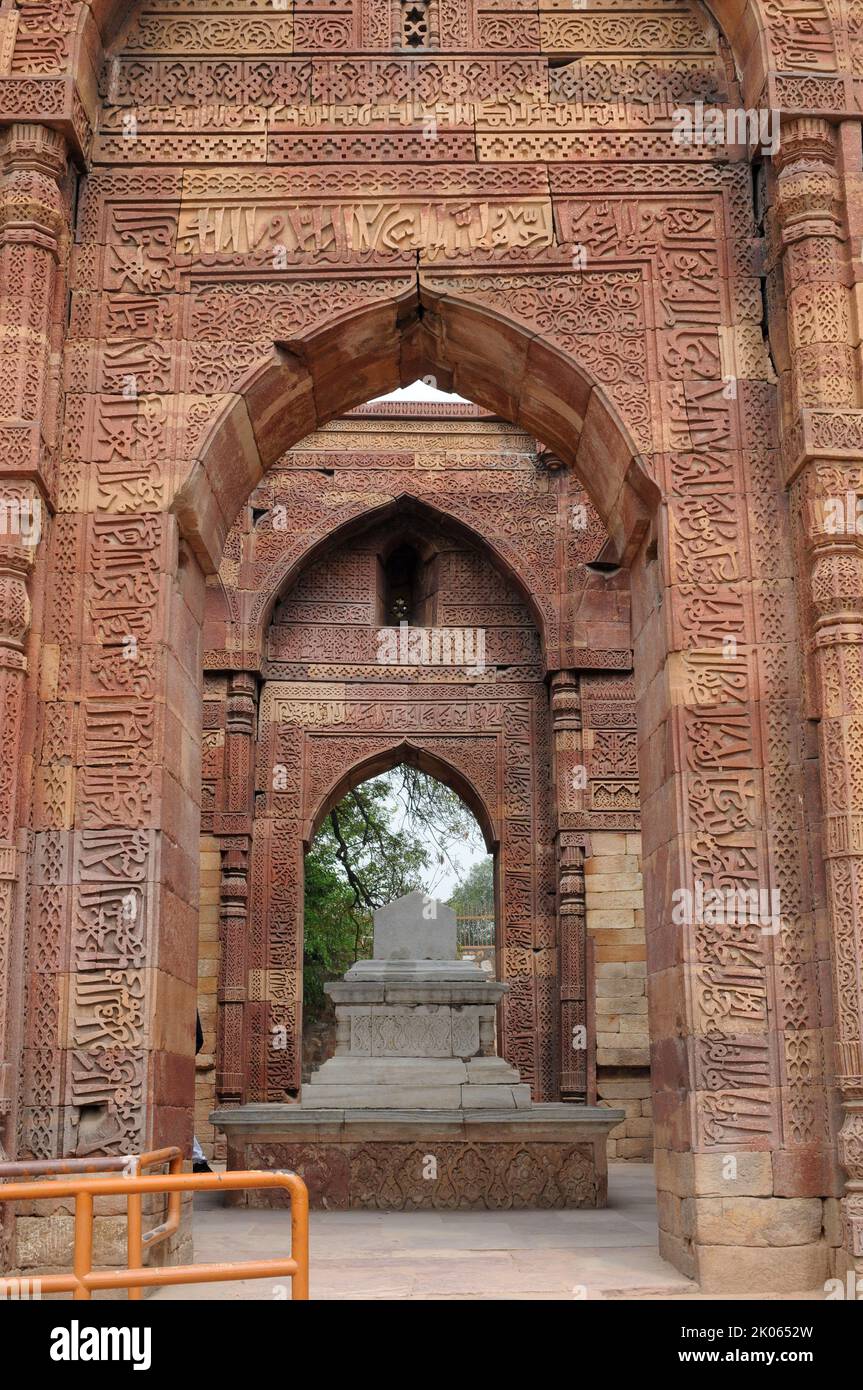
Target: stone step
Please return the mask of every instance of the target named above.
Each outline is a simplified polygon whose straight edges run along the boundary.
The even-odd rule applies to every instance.
[[[530,1088],[526,1084],[510,1085],[465,1084],[461,1085],[427,1085],[383,1083],[323,1084],[307,1083],[302,1090],[301,1105],[303,1109],[327,1109],[378,1110],[382,1109],[497,1110],[527,1109],[530,1105]]]

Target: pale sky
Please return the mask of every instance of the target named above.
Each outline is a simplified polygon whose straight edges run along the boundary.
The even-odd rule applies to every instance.
[[[418,380],[407,387],[400,388],[386,395],[375,398],[370,403],[385,401],[444,402],[452,404],[472,404],[458,395],[441,391],[429,384],[427,380]]]
[[[456,868],[451,869],[448,863],[431,867],[428,872],[430,880],[425,886],[427,891],[432,892],[440,899],[445,901],[454,890],[458,881],[474,865],[486,857],[487,852],[477,824],[476,836],[473,840],[450,847],[450,856]],[[445,402],[453,404],[472,404],[459,395],[440,391],[426,380],[418,380],[408,386],[376,398],[375,401],[412,402]],[[401,809],[401,803],[397,801],[394,807],[394,823],[400,830],[403,826],[406,817]]]
[[[487,851],[478,824],[473,817],[476,833],[465,843],[456,842],[448,847],[449,857],[453,862],[453,868],[447,861],[442,865],[432,863],[425,872],[424,889],[442,901],[446,901],[455,888],[458,882],[473,865],[487,857]],[[400,797],[393,797],[391,801],[393,829],[402,830],[406,826],[421,839],[422,831],[411,826]]]

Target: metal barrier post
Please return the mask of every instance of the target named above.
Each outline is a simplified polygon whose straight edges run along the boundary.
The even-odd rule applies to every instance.
[[[74,1196],[75,1208],[73,1269],[69,1275],[42,1275],[40,1282],[43,1292],[71,1292],[76,1300],[89,1300],[94,1290],[126,1288],[132,1297],[144,1287],[290,1275],[292,1300],[307,1301],[309,1296],[308,1239],[308,1191],[302,1179],[292,1172],[242,1171],[219,1174],[185,1174],[178,1172],[165,1175],[112,1177],[83,1176],[49,1184],[18,1182],[0,1186],[0,1201],[42,1200]],[[184,1192],[284,1187],[291,1195],[292,1256],[276,1260],[200,1265],[187,1265],[143,1268],[141,1247],[141,1196],[146,1193],[168,1192],[178,1213]],[[94,1197],[115,1195],[127,1197],[130,1222],[127,1247],[129,1266],[126,1270],[92,1271]],[[14,1292],[18,1280],[0,1278],[0,1297]],[[149,1235],[164,1240],[171,1218]]]
[[[91,1294],[85,1282],[92,1269],[93,1215],[93,1197],[90,1191],[83,1187],[74,1193],[75,1204],[73,1271],[77,1282],[73,1294],[73,1300],[90,1300]]]

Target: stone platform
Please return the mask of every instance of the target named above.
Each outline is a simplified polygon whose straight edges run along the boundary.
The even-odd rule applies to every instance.
[[[374,959],[357,961],[340,980],[325,985],[336,1010],[336,1051],[303,1086],[300,1104],[253,1104],[215,1111],[209,1118],[227,1137],[229,1169],[289,1168],[305,1178],[313,1207],[335,1210],[490,1210],[602,1207],[607,1201],[607,1135],[625,1112],[570,1104],[534,1104],[517,1068],[496,1053],[496,1009],[510,985],[489,980],[473,961],[456,959],[456,918],[450,907],[415,891],[375,912]],[[283,1194],[260,1191],[245,1194],[246,1203],[263,1206],[284,1204]]]
[[[606,1143],[609,1130],[623,1119],[623,1111],[569,1104],[538,1104],[515,1110],[348,1109],[314,1109],[296,1104],[252,1104],[213,1112],[210,1120],[227,1135],[229,1169],[292,1169],[300,1174],[308,1184],[312,1208],[332,1210],[494,1210],[596,1208],[607,1205]],[[252,1191],[236,1195],[237,1204],[262,1207],[286,1205],[285,1193]]]

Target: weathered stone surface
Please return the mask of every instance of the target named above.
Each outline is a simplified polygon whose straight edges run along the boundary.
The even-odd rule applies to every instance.
[[[849,288],[849,252],[863,236],[859,167],[860,62],[852,7],[722,0],[713,5],[432,7],[432,16],[378,3],[243,9],[95,0],[5,7],[0,22],[4,127],[0,139],[0,502],[0,1057],[0,1146],[12,1156],[123,1153],[191,1135],[198,830],[220,841],[215,933],[199,974],[216,1092],[228,1104],[297,1096],[302,1076],[302,854],[319,818],[354,779],[410,759],[463,792],[498,857],[501,1050],[540,1100],[594,1098],[619,1068],[651,1069],[653,1111],[624,1115],[621,1147],[641,1149],[650,1117],[672,1197],[690,1181],[682,1159],[772,1155],[773,1194],[792,1202],[840,1198],[845,1255],[863,1265],[863,975],[860,634],[863,629],[859,285]],[[490,659],[417,674],[377,661],[377,564],[399,526],[418,536],[437,568],[462,567],[436,590],[453,626],[487,633]],[[514,422],[477,450],[450,415],[399,450],[364,416],[335,420],[371,396],[424,375]],[[761,150],[755,181],[735,128],[739,102],[780,112],[782,141]],[[646,1008],[594,1008],[604,965],[644,964]],[[674,910],[723,890],[767,896],[766,921]],[[671,112],[714,106],[726,139],[672,129]],[[31,533],[37,501],[51,524]],[[742,1182],[766,1191],[758,1165]]]
[[[485,1110],[438,1113],[431,1111],[316,1111],[294,1106],[248,1106],[214,1113],[213,1119],[228,1133],[229,1165],[237,1167],[291,1167],[306,1177],[313,1206],[386,1210],[509,1209],[605,1206],[607,1195],[606,1137],[610,1121],[606,1113],[591,1107],[544,1105],[508,1112]],[[253,1206],[283,1205],[282,1193],[249,1192],[244,1201]]]
[[[773,1193],[772,1155],[768,1153],[743,1153],[734,1155],[733,1162],[729,1163],[727,1156],[704,1153],[692,1155],[692,1191],[700,1197],[719,1197],[724,1200],[748,1197],[770,1197]]]
[[[418,1084],[412,1081],[402,1085],[394,1083],[390,1084],[375,1079],[366,1081],[360,1076],[350,1082],[319,1084],[313,1079],[303,1088],[303,1105],[313,1109],[379,1109],[390,1108],[402,1110],[418,1109],[441,1110],[449,1109],[458,1110],[462,1104],[462,1089],[460,1085],[430,1084]]]
[[[450,907],[417,890],[376,910],[373,915],[374,927],[374,960],[397,961],[440,960],[450,962],[456,959],[456,915]]]
[[[384,1059],[371,1057],[361,1059],[361,1073],[369,1086],[388,1085],[411,1086],[461,1084],[468,1080],[468,1068],[460,1059],[396,1057]],[[357,1058],[336,1055],[326,1062],[314,1075],[314,1081],[304,1087],[304,1096],[311,1084],[319,1088],[344,1085],[357,1077]]]
[[[697,1198],[696,1239],[708,1245],[759,1246],[788,1246],[815,1245],[820,1238],[822,1223],[822,1202],[818,1199],[771,1198],[741,1196],[718,1199]]]
[[[779,1249],[706,1244],[697,1246],[697,1268],[694,1274],[702,1291],[707,1294],[739,1295],[757,1291],[763,1294],[795,1293],[802,1290],[823,1288],[828,1268],[828,1252],[826,1246],[819,1244],[786,1246]]]
[[[74,1218],[60,1213],[47,1216],[20,1217],[16,1224],[17,1266],[25,1270],[62,1266],[66,1264],[74,1230]]]

